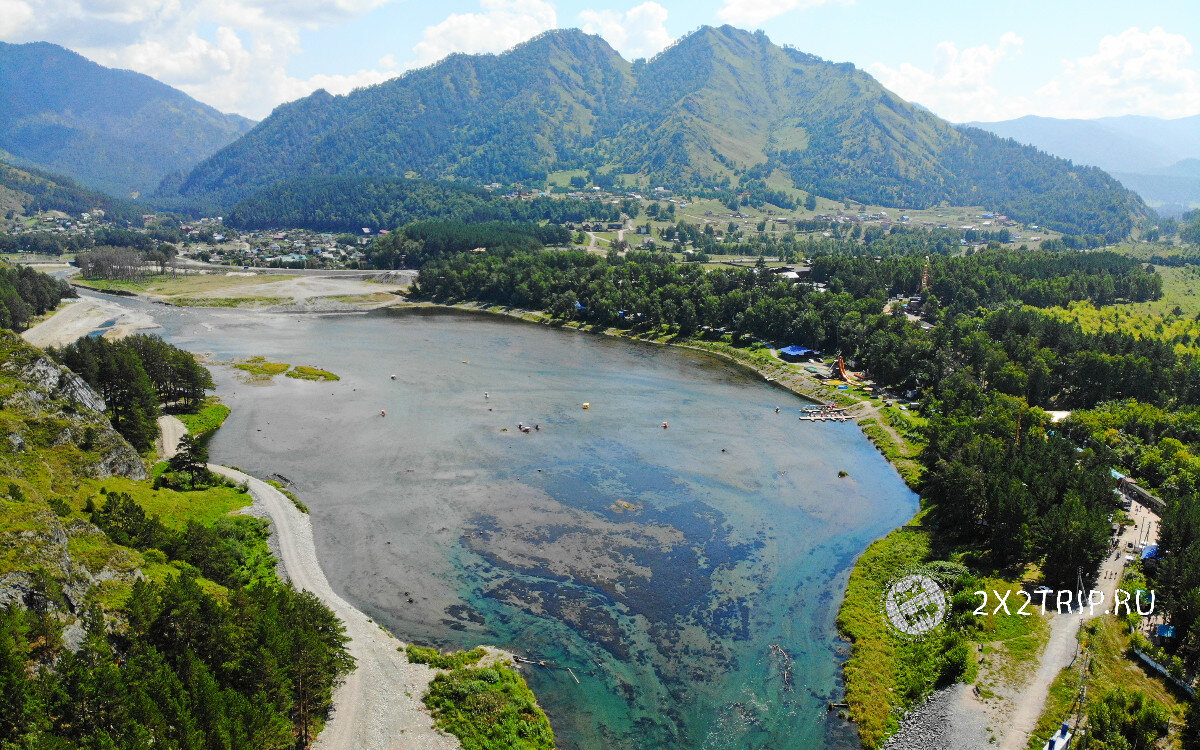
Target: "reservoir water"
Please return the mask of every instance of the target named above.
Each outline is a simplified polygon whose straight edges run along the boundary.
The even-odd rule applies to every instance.
[[[856,747],[852,729],[826,712],[827,701],[840,700],[839,667],[845,651],[833,624],[849,569],[866,544],[912,517],[917,499],[853,424],[799,422],[800,400],[740,371],[691,353],[470,314],[412,311],[332,316],[266,314],[168,307],[120,298],[153,316],[170,342],[220,361],[255,356],[334,371],[341,380],[315,383],[278,377],[269,385],[245,384],[230,367],[213,366],[219,394],[234,412],[209,445],[213,459],[262,476],[281,473],[311,510],[320,560],[334,589],[403,639],[453,648],[489,642],[565,669],[533,668],[526,673],[564,748],[775,748]],[[517,423],[541,428],[523,434]]]

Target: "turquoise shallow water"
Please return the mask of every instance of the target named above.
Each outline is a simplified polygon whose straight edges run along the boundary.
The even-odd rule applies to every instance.
[[[221,360],[253,355],[329,369],[343,377],[335,384],[278,379],[270,386],[243,385],[229,368],[214,367],[221,395],[235,410],[211,444],[212,458],[261,475],[284,474],[312,510],[319,555],[334,588],[403,638],[450,647],[492,642],[564,669],[534,668],[528,674],[564,748],[800,748],[856,745],[851,730],[825,712],[826,702],[838,698],[841,645],[833,628],[837,606],[853,559],[869,542],[912,517],[917,500],[854,425],[798,421],[799,400],[739,371],[688,353],[473,315],[419,312],[342,316],[254,315],[218,310],[183,310],[121,300],[150,310],[172,342]],[[518,422],[541,427],[522,434]]]

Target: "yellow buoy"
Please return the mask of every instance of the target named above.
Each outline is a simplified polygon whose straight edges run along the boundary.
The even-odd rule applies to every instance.
[[[585,401],[582,405],[582,409],[586,410],[590,409],[590,403]]]

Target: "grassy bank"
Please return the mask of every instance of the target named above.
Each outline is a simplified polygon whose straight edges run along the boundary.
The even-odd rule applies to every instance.
[[[837,621],[839,632],[851,642],[851,655],[845,666],[847,714],[856,724],[865,748],[876,748],[897,729],[901,712],[911,704],[906,700],[898,700],[901,657],[905,644],[890,633],[881,615],[880,604],[887,585],[899,572],[928,561],[930,553],[928,532],[922,529],[900,528],[871,544],[859,558],[851,574]]]
[[[554,750],[554,736],[548,720],[520,673],[500,661],[483,666],[470,666],[480,662],[488,653],[482,648],[443,654],[432,648],[409,645],[406,652],[410,661],[425,664],[444,671],[435,676],[423,698],[438,728],[458,738],[465,750]]]
[[[931,530],[920,525],[921,513],[913,522],[872,543],[854,565],[837,621],[839,632],[851,642],[851,656],[845,666],[847,716],[856,723],[864,748],[877,748],[897,730],[904,714],[937,688],[958,681],[977,684],[982,698],[991,698],[993,688],[1019,686],[1033,670],[1049,636],[1049,625],[1043,616],[1022,617],[1015,612],[975,616],[970,612],[980,603],[973,591],[1015,592],[1021,584],[994,576],[968,575],[960,590],[953,590],[953,603],[947,626],[918,640],[901,639],[885,623],[881,605],[887,586],[902,573],[921,566],[948,567],[934,559]]]
[[[230,413],[230,409],[219,401],[216,397],[209,397],[199,409],[192,413],[183,413],[176,415],[183,423],[191,435],[198,437],[208,435],[216,431],[223,423]]]

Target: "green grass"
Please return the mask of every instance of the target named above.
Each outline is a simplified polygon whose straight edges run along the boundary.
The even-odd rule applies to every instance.
[[[372,292],[374,293],[335,295],[322,298],[327,300],[355,304],[363,304],[383,302],[395,299],[397,295],[393,293],[385,292]]]
[[[298,365],[294,367],[288,363],[272,362],[261,356],[255,356],[247,359],[233,362],[234,367],[247,373],[246,379],[252,382],[264,382],[272,380],[276,375],[283,374],[290,378],[302,380],[323,382],[340,380],[339,376],[329,371],[310,366]]]
[[[331,372],[313,367],[298,365],[285,373],[286,377],[297,379],[312,381],[335,381],[340,380],[339,376]]]
[[[436,675],[424,697],[425,705],[430,709],[437,727],[457,737],[465,750],[553,750],[554,736],[548,720],[521,675],[509,667],[495,666],[484,668],[463,668]]]
[[[1016,592],[1023,589],[1020,584],[993,577],[985,577],[977,586],[989,594],[987,613],[980,618],[979,631],[973,635],[974,639],[984,645],[984,658],[992,667],[988,674],[992,682],[980,686],[983,690],[999,682],[1014,686],[1022,683],[1035,668],[1049,635],[1049,621],[1038,612],[1027,617],[1016,614],[1023,602]],[[1004,612],[994,613],[998,596],[1003,596],[1007,591],[1010,614]],[[1036,607],[1032,606],[1026,611],[1035,611]]]
[[[230,413],[230,408],[222,404],[214,397],[207,400],[201,408],[194,413],[184,413],[176,415],[184,424],[190,434],[194,436],[203,436],[216,431],[223,423]]]
[[[851,641],[851,658],[845,663],[846,697],[850,717],[856,723],[859,735],[865,747],[876,748],[898,728],[898,708],[908,708],[897,705],[898,675],[904,644],[891,635],[881,613],[880,605],[886,586],[901,572],[928,560],[930,553],[928,532],[922,529],[901,528],[874,542],[865,550],[853,569],[837,619],[839,632]]]
[[[1086,332],[1119,331],[1141,338],[1148,338],[1172,342],[1178,354],[1195,354],[1200,352],[1200,300],[1200,268],[1188,266],[1179,268],[1161,267],[1157,270],[1164,280],[1164,296],[1159,300],[1141,303],[1130,303],[1111,305],[1100,308],[1086,302],[1076,302],[1065,308],[1051,308],[1045,311],[1059,319],[1077,323]]]
[[[150,275],[135,281],[85,279],[77,278],[72,280],[81,285],[103,291],[120,291],[136,293],[145,293],[173,297],[170,301],[180,304],[179,298],[195,298],[196,294],[236,289],[243,289],[290,278],[283,275],[267,275],[231,276],[221,273],[205,274]]]
[[[263,307],[284,304],[290,302],[289,298],[266,296],[220,297],[192,297],[181,296],[171,298],[171,303],[180,306],[226,308],[242,308]]]
[[[220,485],[204,489],[189,491],[179,491],[167,488],[154,489],[150,482],[133,480],[120,477],[111,477],[106,479],[85,479],[80,482],[79,491],[67,502],[80,518],[84,517],[83,508],[89,496],[95,503],[103,502],[99,495],[101,487],[111,492],[124,492],[145,509],[148,514],[157,515],[164,524],[173,529],[183,528],[189,520],[207,525],[251,504],[252,498],[238,487]],[[153,474],[160,474],[165,468],[165,462],[161,462],[154,467]]]
[[[452,670],[459,669],[476,664],[488,653],[482,648],[476,648],[469,651],[459,651],[447,653],[443,653],[434,648],[410,644],[404,649],[408,660],[413,663],[425,664],[437,669]]]
[[[891,435],[872,418],[859,420],[858,425],[869,439],[893,465],[909,487],[918,488],[923,471],[923,467],[917,458],[920,452],[920,446],[911,442],[906,445],[898,444]]]
[[[269,380],[276,375],[286,372],[291,366],[287,363],[271,362],[260,356],[256,356],[234,363],[234,367],[249,374],[251,380],[259,381],[264,380]]]

